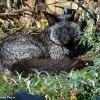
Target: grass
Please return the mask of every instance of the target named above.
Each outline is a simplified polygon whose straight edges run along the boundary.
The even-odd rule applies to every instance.
[[[97,63],[95,60],[95,66],[90,66],[84,69],[80,70],[73,71],[72,69],[69,73],[68,73],[64,71],[58,74],[52,75],[46,72],[38,72],[36,69],[36,73],[35,76],[31,76],[30,74],[27,78],[22,77],[22,74],[20,74],[17,72],[16,71],[16,76],[12,75],[8,75],[3,73],[0,74],[0,97],[4,97],[5,96],[10,95],[16,91],[23,90],[25,90],[33,94],[37,94],[36,93],[40,94],[45,95],[46,98],[48,98],[48,100],[70,100],[70,99],[73,95],[73,90],[74,92],[74,98],[76,98],[76,100],[81,100],[79,99],[86,100],[86,98],[94,98],[96,96],[100,95],[100,66],[98,66],[98,60]],[[99,59],[99,63],[100,65],[100,61]]]

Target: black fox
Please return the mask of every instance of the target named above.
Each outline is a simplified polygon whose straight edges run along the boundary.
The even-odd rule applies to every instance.
[[[42,31],[38,33],[33,33],[25,34],[20,32],[18,33],[13,34],[3,39],[2,40],[0,44],[0,62],[2,67],[6,67],[11,66],[15,63],[21,60],[22,59],[32,58],[45,59],[57,59],[61,60],[62,59],[66,59],[70,57],[74,57],[79,55],[79,54],[83,53],[82,51],[83,47],[81,50],[80,45],[78,48],[78,43],[76,42],[80,40],[79,36],[82,35],[82,34],[77,24],[71,21],[69,21],[70,16],[65,15],[61,16],[57,16],[57,17],[51,14],[47,13],[46,12],[47,18],[48,16],[50,26],[46,28]]]

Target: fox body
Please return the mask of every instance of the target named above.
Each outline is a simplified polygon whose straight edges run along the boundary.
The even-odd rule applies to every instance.
[[[31,33],[25,34],[20,32],[18,33],[13,34],[1,40],[0,47],[0,62],[2,67],[6,67],[10,66],[10,67],[15,63],[21,60],[22,59],[32,58],[45,59],[62,59],[70,57],[72,55],[73,57],[77,55],[77,57],[80,53],[78,50],[80,50],[82,49],[78,47],[78,43],[75,41],[78,41],[81,34],[81,33],[77,24],[73,22],[69,21],[68,22],[69,16],[56,17],[53,15],[51,14],[50,16],[47,12],[47,16],[49,16],[50,17],[48,22],[49,22],[50,25],[42,31],[38,33]],[[76,53],[77,51],[79,52],[77,53]]]

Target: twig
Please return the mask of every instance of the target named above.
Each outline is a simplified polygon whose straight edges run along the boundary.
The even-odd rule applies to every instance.
[[[0,13],[0,17],[5,16],[14,16],[18,14],[19,13],[14,13],[8,12],[10,13]]]
[[[19,13],[20,13],[24,11],[33,11],[33,9],[21,8],[23,9],[19,9],[14,11],[2,13],[0,13],[0,17],[4,16],[17,15]]]

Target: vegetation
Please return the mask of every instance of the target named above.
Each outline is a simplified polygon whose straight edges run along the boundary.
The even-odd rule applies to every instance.
[[[91,98],[93,100],[94,97],[100,95],[100,62],[100,58],[94,58],[95,65],[93,66],[89,66],[89,67],[79,71],[80,70],[73,71],[73,70],[68,73],[64,71],[65,72],[61,72],[58,76],[57,74],[53,75],[53,76],[46,72],[39,72],[36,70],[35,69],[36,73],[34,76],[29,75],[27,78],[23,78],[21,73],[19,75],[17,71],[16,74],[18,76],[14,76],[10,75],[8,76],[7,74],[1,73],[0,82],[0,97],[1,97],[12,94],[14,92],[22,89],[28,91],[33,94],[37,94],[35,93],[46,95],[44,96],[50,100],[72,100],[69,98],[76,98],[78,100],[83,99],[81,100],[86,100],[86,98]]]
[[[94,63],[94,65],[92,66],[88,66],[88,67],[81,70],[75,70],[77,71],[71,70],[69,73],[64,71],[58,74],[53,75],[48,73],[49,72],[39,72],[35,69],[34,68],[35,73],[34,75],[30,75],[26,77],[28,78],[23,78],[22,75],[17,72],[16,71],[16,76],[14,75],[10,75],[6,73],[0,73],[0,98],[13,94],[15,91],[24,90],[28,91],[29,93],[36,94],[36,93],[44,95],[47,99],[48,100],[85,100],[90,98],[92,100],[96,97],[94,96],[100,96],[100,35],[100,31],[96,31],[96,26],[94,21],[87,12],[82,12],[82,13],[79,19],[79,25],[81,21],[82,20],[86,20],[88,24],[84,31],[85,35],[82,38],[80,42],[81,42],[85,45],[86,41],[87,43],[87,40],[91,47],[92,46],[93,46],[92,50],[88,52],[84,55],[83,54],[82,59],[92,59]],[[39,30],[44,28],[47,24],[47,22],[39,8],[40,7],[42,7],[43,10],[44,5],[39,5],[38,7],[35,3],[31,3],[34,5],[29,5],[38,9],[33,10],[33,8],[30,12],[30,9],[21,5],[24,4],[22,3],[19,5],[17,5],[19,0],[11,0],[9,1],[13,1],[10,6],[8,5],[7,7],[6,3],[1,0],[0,1],[0,8],[2,8],[2,10],[0,10],[0,37],[2,38],[17,31],[21,31],[30,32],[39,31]],[[26,18],[25,17],[20,15],[22,14],[21,12],[27,13],[26,12],[33,14],[35,19],[34,19],[33,23],[28,23],[30,24],[23,23],[22,17]],[[88,2],[87,2],[89,6],[88,11],[89,9],[91,13],[93,11],[91,7],[93,0],[88,0]],[[9,15],[6,11],[5,13],[6,9],[10,12]],[[30,17],[30,19],[34,17],[29,15],[28,18]],[[39,15],[38,11],[40,11],[40,16]],[[35,0],[30,0],[31,2]],[[28,2],[28,0],[27,0],[26,5]],[[43,1],[41,4],[44,4]],[[20,9],[17,8],[20,7]],[[39,17],[39,18],[37,17],[38,15]],[[43,27],[41,27],[42,24]],[[64,1],[66,0],[62,0]],[[34,14],[33,12],[34,10]]]

